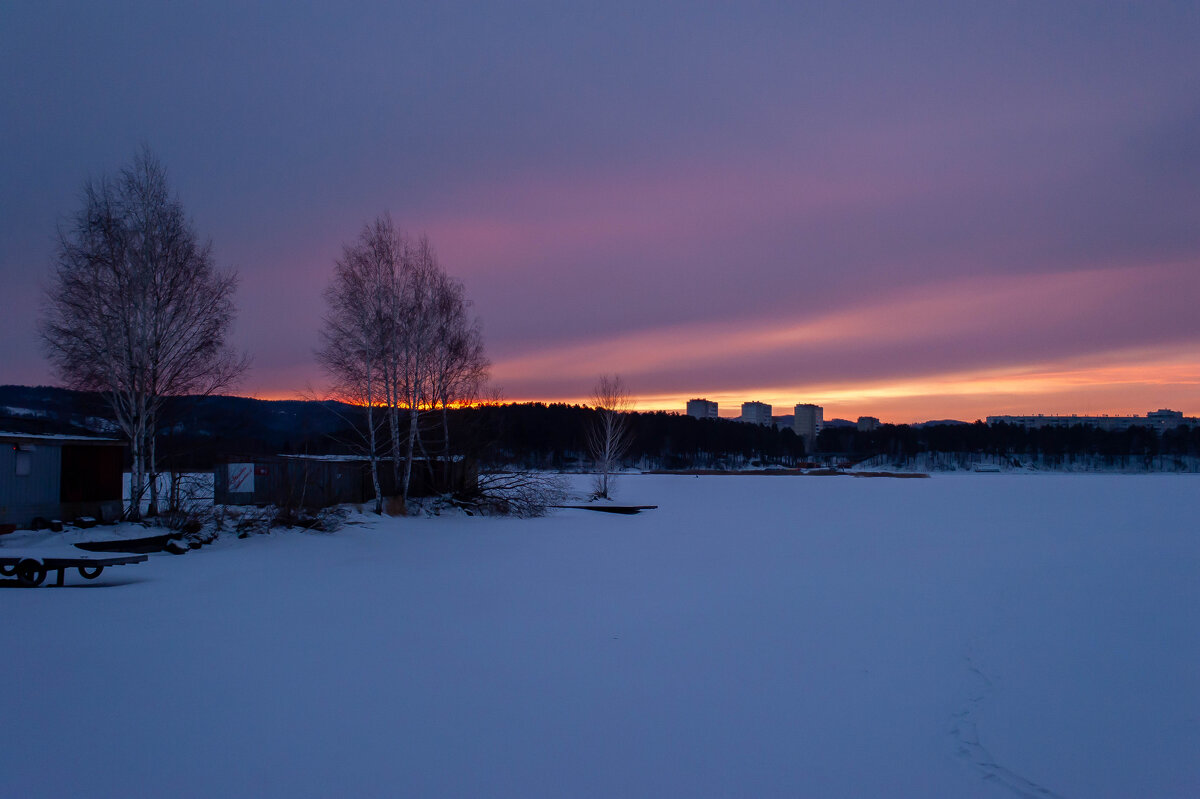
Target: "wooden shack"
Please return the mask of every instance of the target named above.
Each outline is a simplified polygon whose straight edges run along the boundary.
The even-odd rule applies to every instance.
[[[249,458],[218,466],[214,472],[214,503],[229,505],[257,505],[316,509],[341,504],[364,504],[374,500],[374,490],[369,461],[365,456],[324,456],[280,455],[272,457]],[[409,493],[410,497],[430,496],[446,485],[457,492],[466,489],[478,480],[477,473],[461,459],[414,459]],[[397,493],[391,459],[380,458],[378,468],[382,496],[391,496]]]
[[[35,519],[68,521],[80,517],[91,517],[101,521],[116,521],[122,514],[123,470],[126,445],[119,440],[65,435],[42,435],[0,432],[0,525],[15,525],[20,528],[31,528]]]

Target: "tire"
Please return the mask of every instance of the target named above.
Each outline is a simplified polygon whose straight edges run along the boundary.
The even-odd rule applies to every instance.
[[[0,565],[0,576],[9,577],[15,576],[17,572],[17,567],[16,563],[11,565]]]
[[[104,570],[104,565],[96,565],[94,566],[79,566],[78,569],[79,574],[85,579],[90,580],[97,578]]]
[[[31,558],[23,558],[17,565],[17,577],[21,584],[28,587],[35,587],[39,585],[44,581],[47,571],[45,566],[38,560]]]

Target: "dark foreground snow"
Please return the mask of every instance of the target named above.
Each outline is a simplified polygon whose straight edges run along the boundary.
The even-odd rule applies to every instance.
[[[7,796],[428,796],[1179,797],[1200,795],[1200,479],[1193,476],[969,476],[915,479],[623,476],[617,498],[662,507],[633,517],[564,510],[537,520],[457,518],[378,520],[330,535],[295,532],[219,543],[183,557],[164,555],[62,588],[2,590],[0,794]]]

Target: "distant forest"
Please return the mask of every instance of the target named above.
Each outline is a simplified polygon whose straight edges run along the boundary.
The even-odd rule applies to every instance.
[[[1160,434],[1143,427],[1111,432],[1084,425],[1029,430],[1006,424],[883,425],[867,433],[845,425],[822,430],[814,453],[806,453],[803,441],[790,429],[780,430],[722,419],[698,420],[675,412],[632,413],[633,443],[624,465],[644,469],[713,469],[803,465],[810,463],[849,465],[874,458],[881,462],[900,463],[925,453],[950,453],[1046,463],[1086,456],[1120,463],[1163,456],[1200,456],[1200,429],[1183,427]],[[361,454],[364,413],[357,407],[340,403],[296,400],[274,401],[219,396],[172,398],[164,412],[158,441],[164,469],[193,470],[240,458],[286,453]],[[488,465],[556,470],[588,468],[584,432],[595,411],[579,405],[526,403],[449,410],[449,434],[455,450]],[[119,436],[107,413],[107,406],[99,395],[45,387],[0,386],[0,431]],[[429,454],[442,452],[440,418],[422,437]]]
[[[853,462],[876,456],[882,462],[902,465],[925,453],[967,454],[992,456],[993,462],[1006,460],[1014,467],[1030,461],[1049,466],[1090,458],[1096,465],[1152,467],[1152,459],[1167,456],[1200,456],[1200,428],[1181,427],[1159,433],[1148,427],[1130,427],[1123,430],[1107,431],[1092,425],[1082,425],[1030,429],[1004,423],[989,425],[978,421],[971,424],[941,424],[918,427],[884,424],[874,431],[861,432],[853,428],[833,428],[822,431],[817,442],[817,453],[835,453]]]

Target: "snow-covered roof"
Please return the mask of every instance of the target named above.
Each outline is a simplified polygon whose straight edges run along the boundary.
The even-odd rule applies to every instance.
[[[338,455],[334,454],[324,455],[284,454],[276,455],[276,457],[289,459],[337,462],[364,462],[368,460],[368,457],[364,455]]]
[[[280,454],[275,457],[288,459],[335,462],[369,462],[369,457],[365,455],[353,455],[337,454],[319,455],[297,454]],[[452,455],[449,459],[454,462],[460,462],[464,457],[460,455]],[[425,461],[431,459],[423,456],[413,456],[414,461]],[[444,456],[433,456],[432,461],[443,461],[448,459]],[[380,456],[378,460],[391,462],[391,458]],[[252,458],[250,461],[256,460]]]
[[[63,434],[34,434],[0,431],[0,441],[41,441],[61,443],[106,444],[124,444],[121,439]]]

